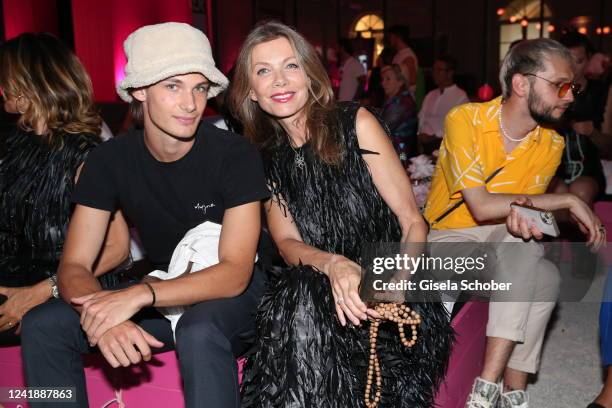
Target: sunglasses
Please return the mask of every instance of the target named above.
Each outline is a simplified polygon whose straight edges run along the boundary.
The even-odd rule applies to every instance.
[[[581,86],[574,82],[564,82],[560,83],[554,82],[546,78],[531,73],[527,73],[523,76],[532,76],[543,80],[547,82],[557,88],[558,92],[558,97],[561,98],[565,97],[567,93],[571,90],[573,95],[578,95],[581,91]]]

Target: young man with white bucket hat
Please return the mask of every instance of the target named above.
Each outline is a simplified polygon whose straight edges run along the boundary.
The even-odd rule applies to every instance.
[[[126,78],[116,87],[120,97],[130,104],[135,120],[143,126],[94,150],[86,160],[73,196],[75,205],[58,274],[60,299],[54,299],[31,311],[22,322],[22,347],[28,387],[76,387],[76,403],[45,403],[43,407],[64,406],[87,407],[87,399],[81,354],[96,351],[96,346],[112,366],[129,366],[151,358],[152,351],[177,349],[187,407],[238,407],[240,403],[235,356],[240,355],[248,346],[244,340],[253,329],[254,315],[264,284],[263,274],[254,263],[260,230],[260,200],[269,197],[262,166],[257,150],[244,138],[200,122],[208,98],[214,97],[227,86],[228,80],[215,66],[208,40],[202,32],[186,24],[164,23],[140,28],[131,34],[123,44],[127,58]],[[138,230],[148,258],[156,269],[167,270],[174,249],[186,232],[206,221],[220,224],[219,264],[169,280],[151,280],[119,290],[103,291],[91,271],[103,244],[109,220],[119,208]],[[181,306],[187,308],[176,326],[176,346],[169,321],[150,306],[165,307]]]

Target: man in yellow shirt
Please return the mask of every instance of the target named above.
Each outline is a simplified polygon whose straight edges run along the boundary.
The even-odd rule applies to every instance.
[[[559,164],[564,145],[563,139],[545,125],[555,123],[573,100],[574,86],[571,55],[568,50],[554,40],[540,39],[522,42],[513,48],[504,59],[500,73],[502,96],[488,103],[462,105],[449,112],[445,125],[445,134],[424,214],[431,227],[428,239],[433,242],[493,242],[497,262],[492,276],[508,278],[521,294],[530,293],[532,301],[507,301],[514,299],[492,296],[492,300],[501,299],[506,301],[490,302],[485,361],[481,375],[476,378],[466,408],[494,408],[499,400],[503,408],[528,408],[528,397],[525,391],[528,373],[536,373],[545,330],[558,293],[559,279],[557,268],[545,259],[541,245],[533,240],[542,238],[541,232],[509,206],[515,202],[552,210],[567,209],[588,233],[588,243],[595,251],[605,242],[605,230],[600,221],[583,201],[570,194],[545,194],[546,189]],[[504,390],[497,384],[503,378]]]

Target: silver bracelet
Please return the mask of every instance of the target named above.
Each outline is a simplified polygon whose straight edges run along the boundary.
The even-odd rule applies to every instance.
[[[48,278],[51,284],[52,294],[53,297],[55,298],[59,298],[59,292],[57,279],[57,275],[55,274],[54,274]]]

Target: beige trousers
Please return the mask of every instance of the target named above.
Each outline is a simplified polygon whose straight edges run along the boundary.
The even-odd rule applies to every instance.
[[[507,293],[496,292],[491,298],[489,305],[489,320],[487,326],[487,336],[507,339],[517,342],[507,367],[530,373],[536,373],[539,364],[545,331],[559,292],[560,280],[559,272],[554,264],[544,258],[544,252],[541,244],[533,241],[527,242],[513,236],[507,230],[504,224],[459,229],[431,230],[428,236],[429,242],[458,242],[491,243],[497,258],[491,277],[500,282],[512,282],[512,291]],[[438,254],[432,253],[431,256],[453,256],[448,253]],[[436,248],[434,244],[432,251]]]

